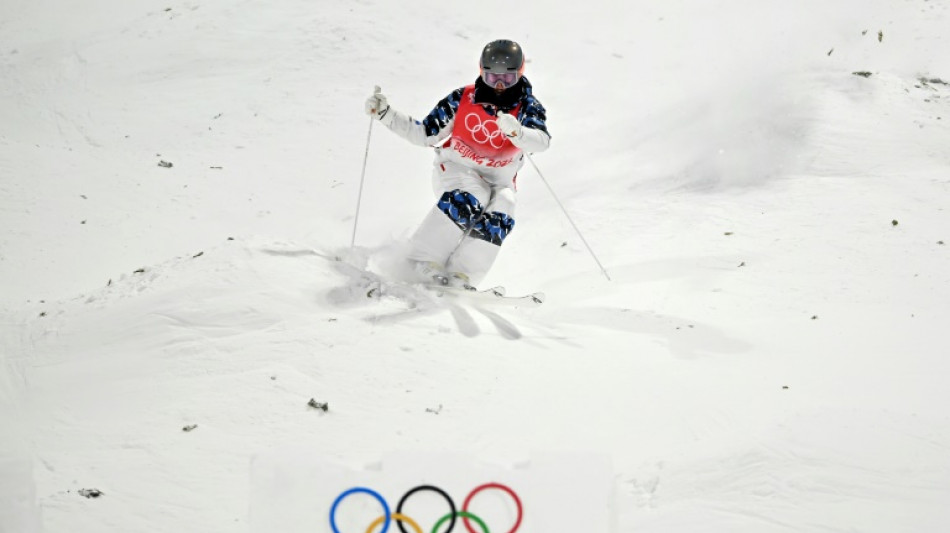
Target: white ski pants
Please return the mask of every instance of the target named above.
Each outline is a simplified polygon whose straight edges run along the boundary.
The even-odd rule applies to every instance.
[[[433,172],[433,188],[439,201],[428,213],[411,238],[409,260],[435,262],[446,267],[446,271],[466,273],[474,286],[480,283],[490,269],[498,254],[503,240],[514,224],[515,193],[513,181],[502,185],[491,184],[471,168],[452,162],[436,163]]]

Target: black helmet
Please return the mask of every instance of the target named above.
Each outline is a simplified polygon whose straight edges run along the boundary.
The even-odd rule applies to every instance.
[[[496,40],[487,44],[482,52],[480,62],[481,77],[486,84],[496,89],[503,90],[511,87],[516,84],[521,77],[524,67],[524,57],[523,52],[519,44],[510,40]]]

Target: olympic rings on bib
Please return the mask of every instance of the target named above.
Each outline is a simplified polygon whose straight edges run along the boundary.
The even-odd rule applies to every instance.
[[[469,113],[464,120],[464,124],[466,128],[471,136],[472,140],[479,144],[487,144],[496,149],[500,149],[504,144],[507,138],[504,132],[500,130],[495,120],[489,118],[483,121],[476,113]]]
[[[341,502],[349,496],[359,493],[367,494],[377,500],[383,508],[383,514],[370,523],[365,533],[387,533],[394,519],[401,533],[409,533],[402,524],[407,523],[414,533],[425,533],[416,521],[402,512],[402,508],[408,499],[417,492],[426,491],[436,492],[445,499],[449,506],[450,511],[434,523],[431,533],[451,533],[456,525],[457,518],[461,517],[464,525],[469,533],[477,533],[469,521],[477,523],[483,533],[490,533],[488,526],[482,518],[469,511],[469,506],[477,493],[490,489],[496,489],[506,492],[513,500],[517,508],[517,519],[508,533],[515,533],[520,527],[523,517],[523,507],[520,499],[513,489],[503,484],[493,482],[481,485],[472,490],[466,497],[461,511],[457,510],[454,502],[447,492],[434,485],[422,485],[412,488],[401,497],[397,505],[395,512],[391,512],[386,500],[377,491],[364,487],[353,487],[342,492],[334,501],[331,507],[329,519],[333,533],[341,533],[336,524],[336,513]],[[449,526],[443,531],[439,530],[447,521]],[[381,525],[382,529],[377,532],[376,528]]]

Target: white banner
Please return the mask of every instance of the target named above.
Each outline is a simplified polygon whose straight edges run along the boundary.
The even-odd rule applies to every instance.
[[[451,531],[459,533],[545,533],[560,532],[609,533],[613,532],[612,507],[613,474],[609,459],[602,455],[534,453],[524,461],[508,466],[488,463],[463,455],[410,452],[386,455],[379,463],[363,469],[351,469],[324,459],[314,449],[285,449],[258,454],[253,460],[251,470],[250,520],[252,533],[447,533]]]

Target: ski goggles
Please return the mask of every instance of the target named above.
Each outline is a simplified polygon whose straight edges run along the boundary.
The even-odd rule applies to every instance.
[[[511,87],[517,83],[519,77],[517,72],[501,72],[497,73],[483,70],[482,75],[483,81],[488,85],[494,88],[502,88],[506,89]]]

